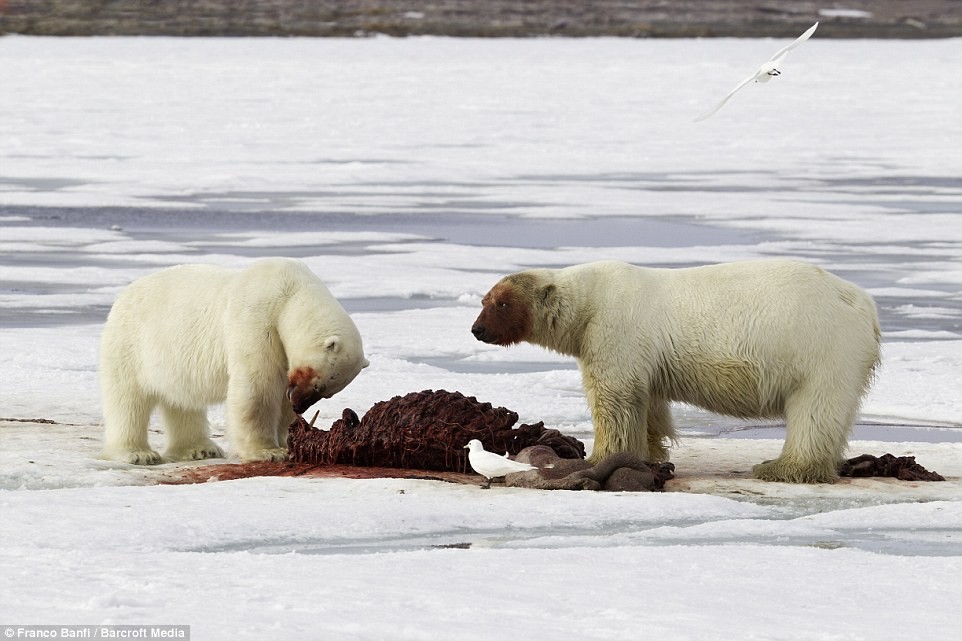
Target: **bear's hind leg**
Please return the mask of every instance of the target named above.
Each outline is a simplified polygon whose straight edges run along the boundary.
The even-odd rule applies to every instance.
[[[104,445],[100,458],[141,465],[152,465],[161,463],[162,459],[161,455],[150,447],[148,439],[148,425],[155,402],[144,397],[139,390],[126,388],[120,389],[114,385],[103,385]]]
[[[211,458],[224,458],[224,452],[211,440],[209,426],[206,415],[206,410],[190,410],[167,404],[161,404],[162,417],[168,439],[168,444],[165,453],[165,457],[170,460],[201,460]]]
[[[834,483],[838,477],[838,467],[847,444],[848,435],[857,414],[860,395],[859,391],[849,390],[843,384],[825,385],[824,389],[817,389],[808,383],[786,400],[785,411],[787,431],[785,443],[781,454],[777,459],[754,466],[753,476],[761,480],[801,483]]]

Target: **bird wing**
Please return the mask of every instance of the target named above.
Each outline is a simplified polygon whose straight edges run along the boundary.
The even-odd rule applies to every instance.
[[[745,86],[758,78],[759,73],[756,72],[744,80],[727,94],[712,110],[695,119],[696,122],[705,120],[713,115],[718,111],[730,100],[733,95]]]
[[[526,471],[535,470],[539,469],[536,466],[518,461],[509,461],[513,464],[512,466],[515,470],[520,471]]]
[[[469,453],[469,461],[474,471],[488,478],[496,478],[514,472],[525,471],[537,469],[535,466],[509,459],[502,456],[482,449],[481,450]]]
[[[778,51],[769,61],[779,61],[791,50],[795,48],[810,38],[817,28],[819,24],[817,21],[814,25],[807,30],[800,36],[792,42]]]
[[[698,122],[705,120],[713,115],[725,105],[733,95],[746,85],[757,79],[766,69],[770,67],[770,63],[778,62],[791,50],[795,48],[810,38],[820,24],[817,22],[791,43],[781,49],[764,65],[752,75],[747,78],[738,85],[722,100],[710,111],[694,120]]]

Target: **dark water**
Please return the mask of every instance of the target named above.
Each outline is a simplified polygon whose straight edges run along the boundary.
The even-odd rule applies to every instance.
[[[284,255],[297,258],[325,255],[356,255],[377,250],[379,243],[368,240],[327,245],[298,244],[296,232],[381,232],[419,235],[418,242],[472,246],[518,247],[545,249],[570,246],[607,247],[641,244],[648,246],[678,247],[757,242],[757,234],[674,220],[635,218],[561,219],[531,219],[494,213],[476,214],[457,213],[352,215],[348,214],[139,208],[66,208],[0,207],[0,216],[29,217],[29,222],[0,222],[0,239],[5,225],[105,230],[118,227],[129,240],[192,243],[198,254],[218,252],[250,258]],[[41,267],[73,267],[98,266],[111,269],[142,268],[144,264],[132,257],[65,250],[8,253],[0,257],[0,266]],[[106,318],[109,306],[64,307],[48,306],[44,310],[7,308],[0,315],[0,327],[30,327],[98,323]],[[342,299],[347,311],[386,311],[455,304],[454,300],[417,298]],[[29,295],[83,293],[87,288],[77,284],[0,280],[0,294]],[[228,234],[260,231],[292,233],[291,240],[284,248],[239,246]]]
[[[474,246],[520,247],[546,249],[561,247],[605,247],[638,245],[664,247],[735,244],[753,244],[763,237],[758,233],[661,218],[615,217],[570,219],[525,218],[494,213],[468,213],[455,211],[458,207],[437,205],[438,212],[358,215],[345,213],[134,208],[64,208],[0,207],[0,215],[30,217],[30,222],[0,223],[0,234],[4,224],[66,228],[107,229],[117,225],[132,240],[217,241],[220,234],[249,231],[296,232],[300,231],[395,232],[421,235],[436,241]],[[306,246],[299,248],[295,245],[292,250],[318,255],[336,248]],[[276,248],[254,249],[231,247],[232,252],[251,251],[253,255],[274,255]],[[484,202],[484,208],[497,210],[496,203]]]
[[[528,248],[649,246],[678,248],[719,245],[754,245],[769,238],[758,232],[712,226],[679,219],[628,217],[565,219],[524,218],[496,213],[466,213],[440,209],[436,213],[355,215],[342,213],[200,209],[15,207],[0,207],[0,216],[23,216],[29,222],[0,222],[0,239],[6,225],[88,229],[120,228],[126,237],[135,241],[158,240],[192,244],[200,255],[206,252],[226,253],[251,258],[280,255],[299,257],[326,255],[354,255],[377,250],[378,243],[368,241],[318,246],[297,241],[297,232],[382,232],[415,234],[420,242],[450,243],[467,246],[518,247]],[[962,297],[953,285],[925,284],[927,290],[945,293],[944,297],[876,294],[883,333],[916,330],[962,333]],[[906,273],[896,267],[905,264],[924,270],[927,256],[908,246],[903,254],[886,254],[882,268],[876,255],[843,250],[809,249],[798,258],[816,258],[830,262],[837,274],[869,289],[897,287]],[[144,264],[130,257],[65,250],[9,253],[0,256],[0,266],[142,268]],[[44,310],[8,308],[0,311],[0,327],[30,327],[102,322],[109,310],[107,306],[65,307],[48,306]],[[343,299],[347,311],[384,311],[457,304],[449,299],[410,298]],[[0,294],[27,295],[83,293],[83,286],[52,282],[18,282],[0,279]],[[284,247],[240,247],[228,234],[259,231],[292,232],[291,241]],[[690,265],[704,263],[693,249]],[[943,261],[937,253],[927,260]]]
[[[962,429],[954,427],[923,425],[913,425],[886,422],[856,423],[849,440],[859,440],[897,442],[962,442]],[[756,425],[733,424],[728,420],[717,421],[717,437],[736,439],[785,439],[785,426],[781,424],[760,426]]]

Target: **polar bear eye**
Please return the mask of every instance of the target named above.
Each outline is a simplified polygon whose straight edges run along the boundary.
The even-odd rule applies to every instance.
[[[498,307],[496,308],[503,309],[509,307],[508,303],[506,302],[498,302],[496,306]]]

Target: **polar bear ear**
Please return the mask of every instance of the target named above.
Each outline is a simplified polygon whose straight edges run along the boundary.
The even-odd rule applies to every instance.
[[[364,360],[363,358],[362,369],[367,368],[370,364],[369,360],[365,358]]]
[[[335,352],[339,350],[340,346],[340,340],[338,336],[332,336],[327,338],[325,342],[325,348],[331,352]]]
[[[548,284],[541,288],[540,293],[540,299],[543,304],[549,305],[554,297],[556,292],[556,288],[554,284]]]

